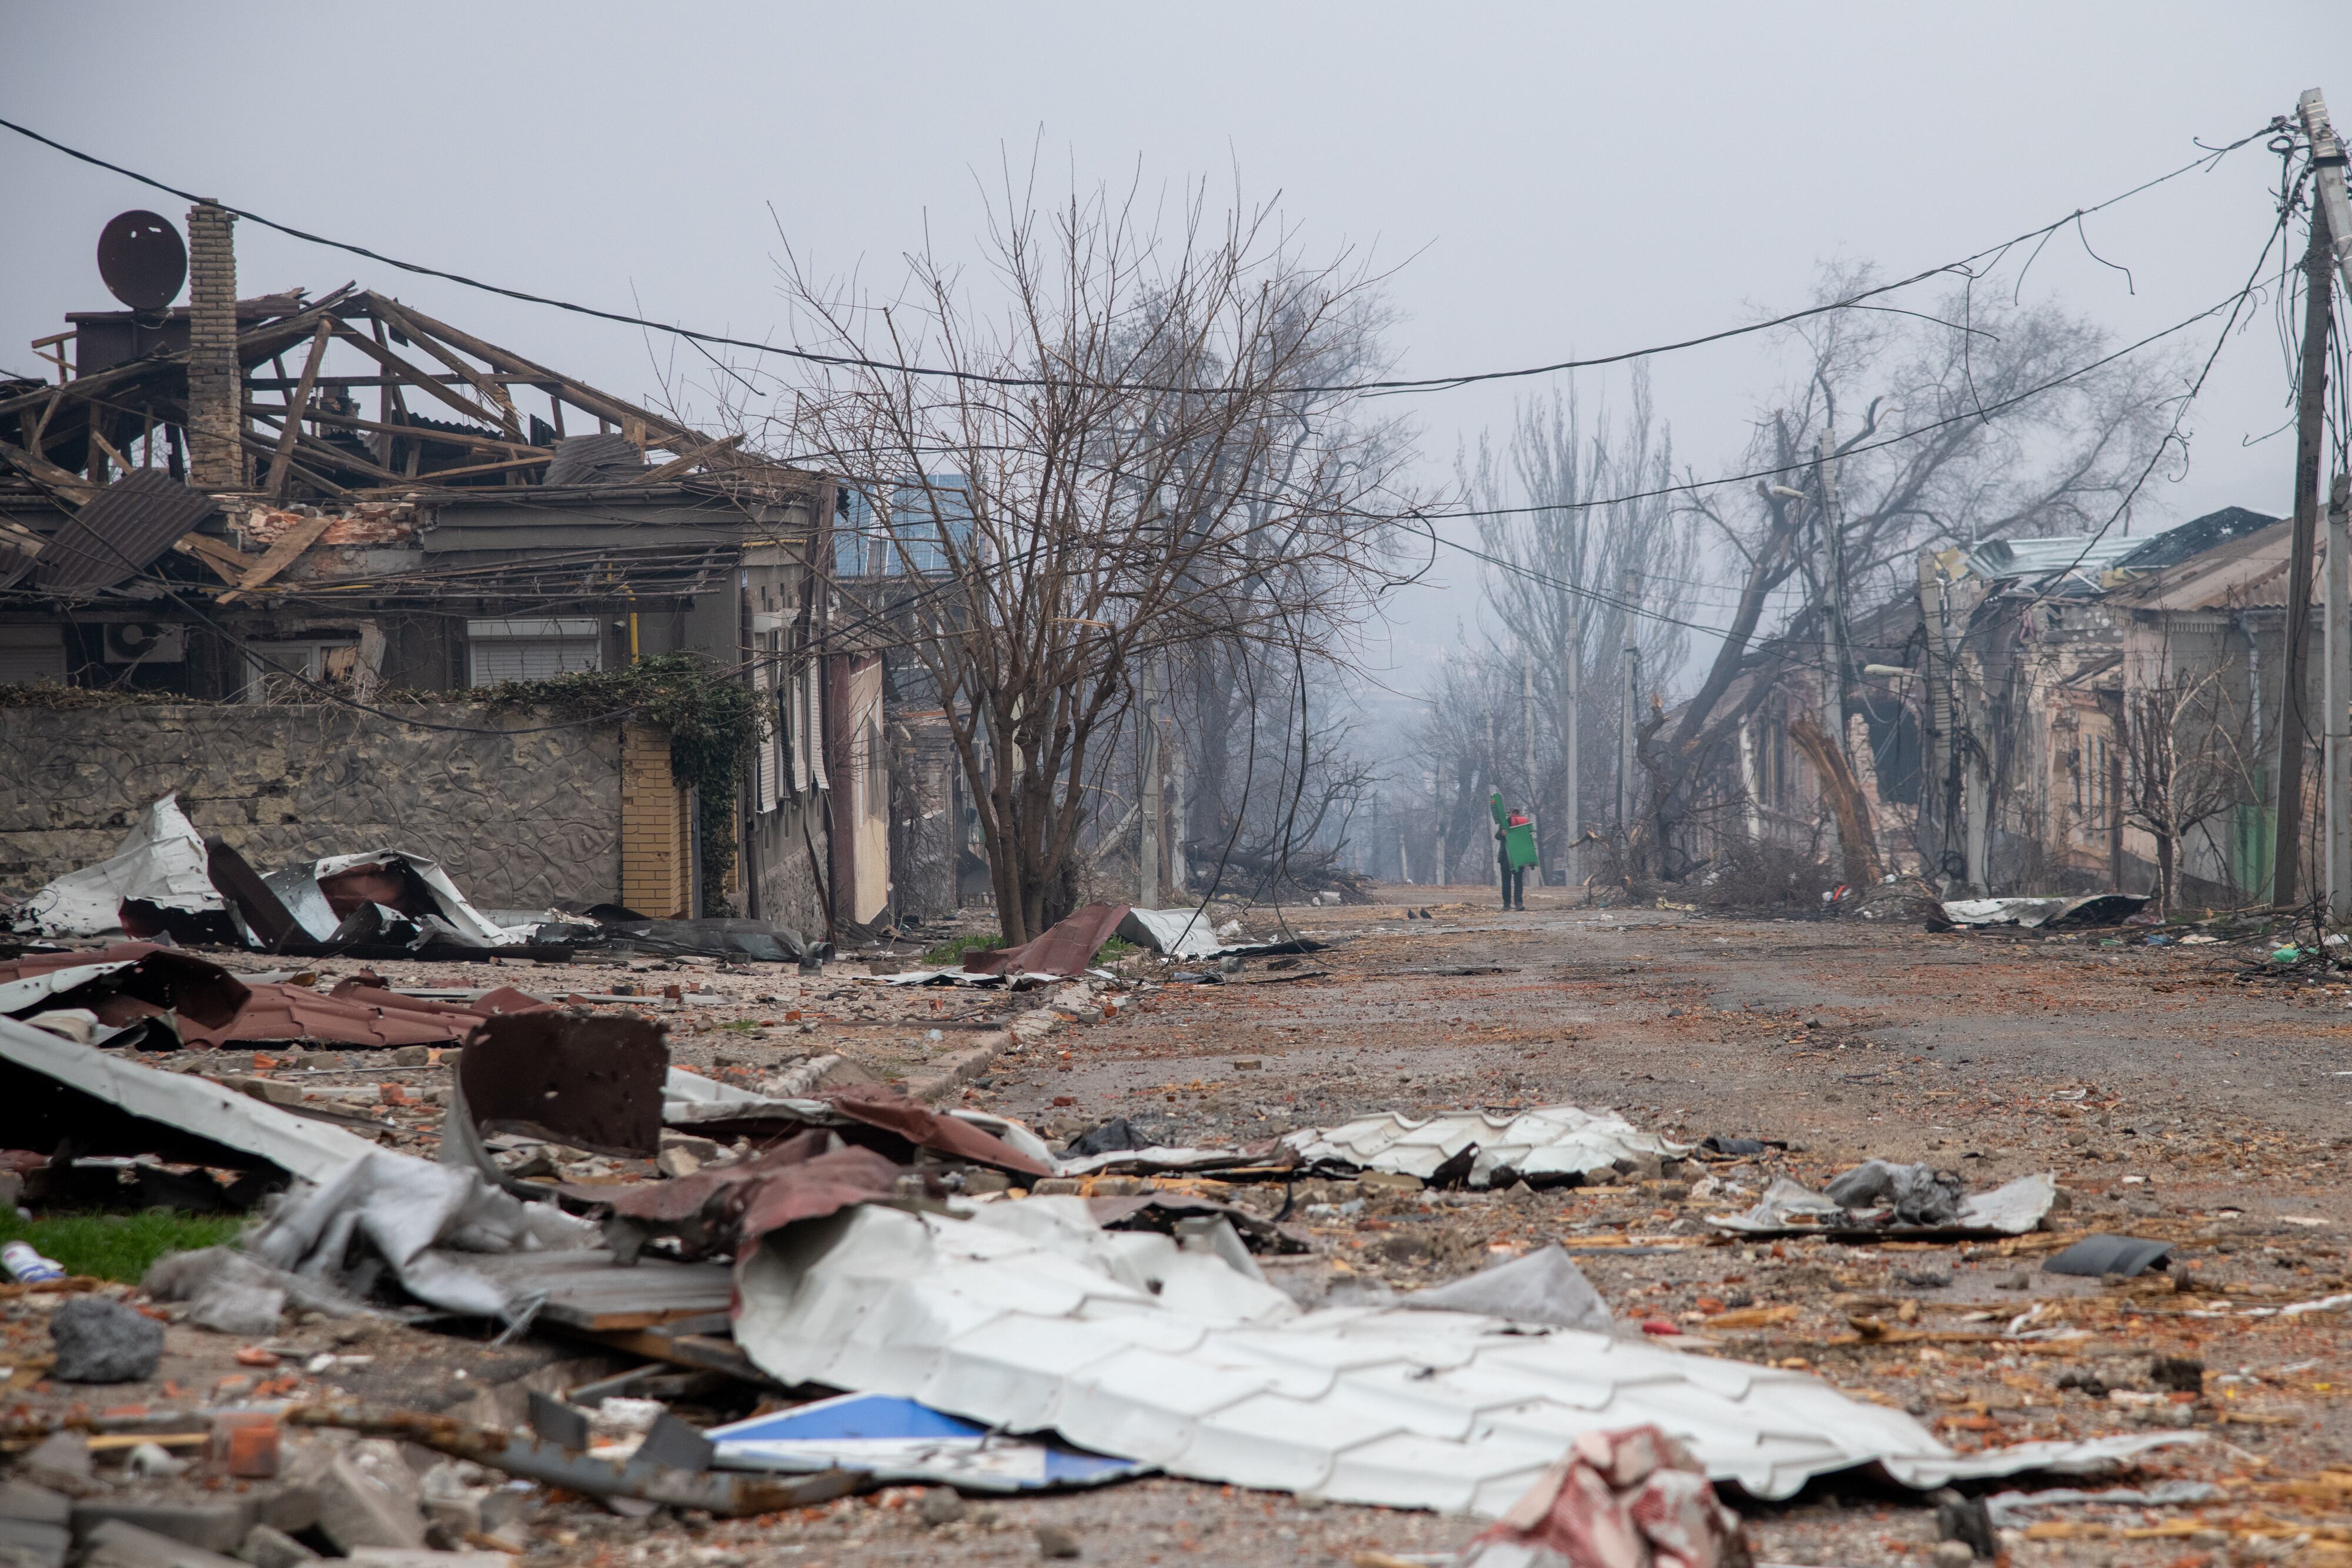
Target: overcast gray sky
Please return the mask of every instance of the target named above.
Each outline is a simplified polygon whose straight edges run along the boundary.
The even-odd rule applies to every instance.
[[[1803,302],[1819,262],[1861,256],[1908,273],[2053,220],[2252,131],[2317,85],[2352,116],[2352,11],[2339,5],[1979,4],[1963,6],[1509,5],[842,5],[16,4],[0,64],[0,112],[106,158],[290,224],[530,290],[760,339],[782,330],[771,208],[820,268],[889,276],[925,233],[952,252],[979,226],[982,181],[1006,150],[1086,182],[1211,178],[1279,203],[1312,250],[1353,245],[1392,265],[1401,373],[1421,376],[1522,364],[1679,338]],[[2242,281],[2270,225],[2276,162],[2257,147],[2090,222],[2089,239],[2133,280],[2054,242],[2026,286],[2133,339],[2224,297]],[[0,132],[0,368],[36,370],[27,344],[71,309],[109,308],[92,253],[105,218],[134,205],[184,217],[184,204]],[[655,369],[640,333],[420,278],[240,225],[243,291],[362,282],[617,392],[654,396]],[[2292,439],[2242,444],[2280,424],[2287,386],[2277,329],[2267,312],[2232,343],[2195,413],[2187,476],[2151,487],[2136,528],[2231,505],[2287,508]],[[1785,367],[1760,336],[1656,361],[1655,393],[1682,459],[1706,474],[1737,455],[1750,410]],[[1453,557],[1397,607],[1394,654],[1400,685],[1475,612],[1475,570]],[[1431,485],[1447,481],[1457,444],[1506,420],[1517,384],[1413,398]],[[1587,396],[1622,395],[1622,381],[1593,375]]]

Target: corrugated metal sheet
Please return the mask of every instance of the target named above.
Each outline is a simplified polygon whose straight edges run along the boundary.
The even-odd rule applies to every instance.
[[[2113,563],[2117,570],[2131,571],[2154,570],[2184,563],[2210,549],[2260,532],[2282,520],[2232,506],[2200,517],[2148,538]]]
[[[2185,612],[2221,610],[2284,609],[2292,524],[2282,521],[2200,552],[2181,562],[2128,579],[2107,595],[2110,603],[2131,610]]]
[[[2094,540],[2083,536],[2032,539],[1996,539],[1979,545],[1969,555],[1966,567],[1972,575],[1990,580],[2040,577],[2071,570],[2095,573],[2148,541],[2144,538],[2116,538]]]
[[[618,484],[643,474],[646,467],[642,450],[624,435],[615,434],[571,436],[559,444],[541,482],[546,486]]]
[[[88,592],[119,584],[146,568],[216,508],[217,501],[155,469],[140,469],[101,490],[57,532],[37,558],[33,575],[37,587],[54,592]]]
[[[1709,1476],[1765,1498],[1789,1497],[1811,1477],[1874,1462],[1905,1485],[1936,1488],[1959,1478],[2102,1468],[2139,1448],[2196,1437],[2178,1433],[1956,1453],[1905,1412],[1858,1402],[1811,1375],[1596,1333],[1404,1307],[1299,1310],[1281,1292],[1159,1235],[1097,1230],[1076,1197],[982,1206],[968,1221],[869,1206],[772,1233],[739,1266],[737,1341],[762,1370],[782,1381],[898,1396],[1013,1433],[1050,1431],[1094,1451],[1150,1462],[1181,1476],[1388,1506],[1501,1514],[1582,1434],[1654,1423],[1687,1446]]]
[[[1498,1170],[1508,1169],[1530,1179],[1570,1174],[1587,1177],[1643,1156],[1664,1159],[1686,1157],[1692,1147],[1643,1133],[1613,1113],[1594,1113],[1564,1103],[1503,1114],[1473,1109],[1420,1120],[1388,1112],[1331,1128],[1297,1132],[1281,1140],[1306,1166],[1330,1166],[1412,1175],[1426,1180],[1465,1151],[1476,1150],[1465,1179],[1469,1186],[1485,1188]]]
[[[374,1144],[314,1120],[300,1117],[194,1075],[159,1071],[61,1039],[12,1019],[0,1019],[0,1060],[46,1077],[131,1114],[205,1137],[229,1148],[268,1162],[306,1179],[322,1182],[378,1152]]]

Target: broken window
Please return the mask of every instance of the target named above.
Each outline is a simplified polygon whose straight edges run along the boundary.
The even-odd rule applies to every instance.
[[[969,550],[973,527],[968,482],[963,476],[949,475],[897,483],[879,505],[866,491],[845,488],[841,493],[835,535],[835,570],[836,577],[870,577],[945,573],[950,566],[949,549]]]
[[[357,633],[347,635],[292,641],[247,643],[245,649],[245,683],[241,700],[256,704],[277,704],[320,701],[317,687],[327,685],[352,685],[360,658]]]
[[[540,680],[564,674],[597,670],[602,667],[602,639],[597,622],[593,618],[469,620],[467,623],[469,686],[485,686],[510,681]]]

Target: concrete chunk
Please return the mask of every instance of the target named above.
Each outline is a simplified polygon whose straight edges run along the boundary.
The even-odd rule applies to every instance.
[[[231,1553],[242,1541],[255,1520],[255,1506],[249,1499],[186,1502],[122,1498],[98,1498],[80,1500],[72,1505],[71,1522],[76,1537],[93,1542],[103,1526],[119,1523],[135,1527],[139,1533],[156,1535],[213,1553]]]
[[[0,1484],[0,1519],[65,1526],[70,1521],[71,1500],[62,1494],[20,1480],[10,1480]]]
[[[163,1345],[163,1324],[118,1302],[94,1296],[79,1296],[57,1309],[49,1320],[56,1358],[50,1375],[58,1382],[104,1384],[147,1381],[154,1376]]]
[[[299,1564],[321,1560],[320,1554],[284,1532],[267,1524],[255,1524],[235,1555],[253,1568],[298,1568]]]
[[[83,1568],[239,1568],[238,1560],[118,1519],[102,1521],[86,1536]]]
[[[66,1526],[17,1520],[0,1520],[0,1563],[11,1568],[63,1568],[70,1543],[70,1534]]]
[[[307,1483],[318,1500],[318,1530],[348,1555],[364,1547],[422,1548],[425,1544],[425,1525],[418,1486],[394,1443],[357,1443],[345,1452],[334,1454]]]

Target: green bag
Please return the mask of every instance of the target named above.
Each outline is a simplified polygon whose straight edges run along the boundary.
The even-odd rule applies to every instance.
[[[1507,827],[1504,837],[1504,848],[1510,865],[1515,871],[1535,865],[1538,858],[1535,831],[1533,824],[1524,823]]]

